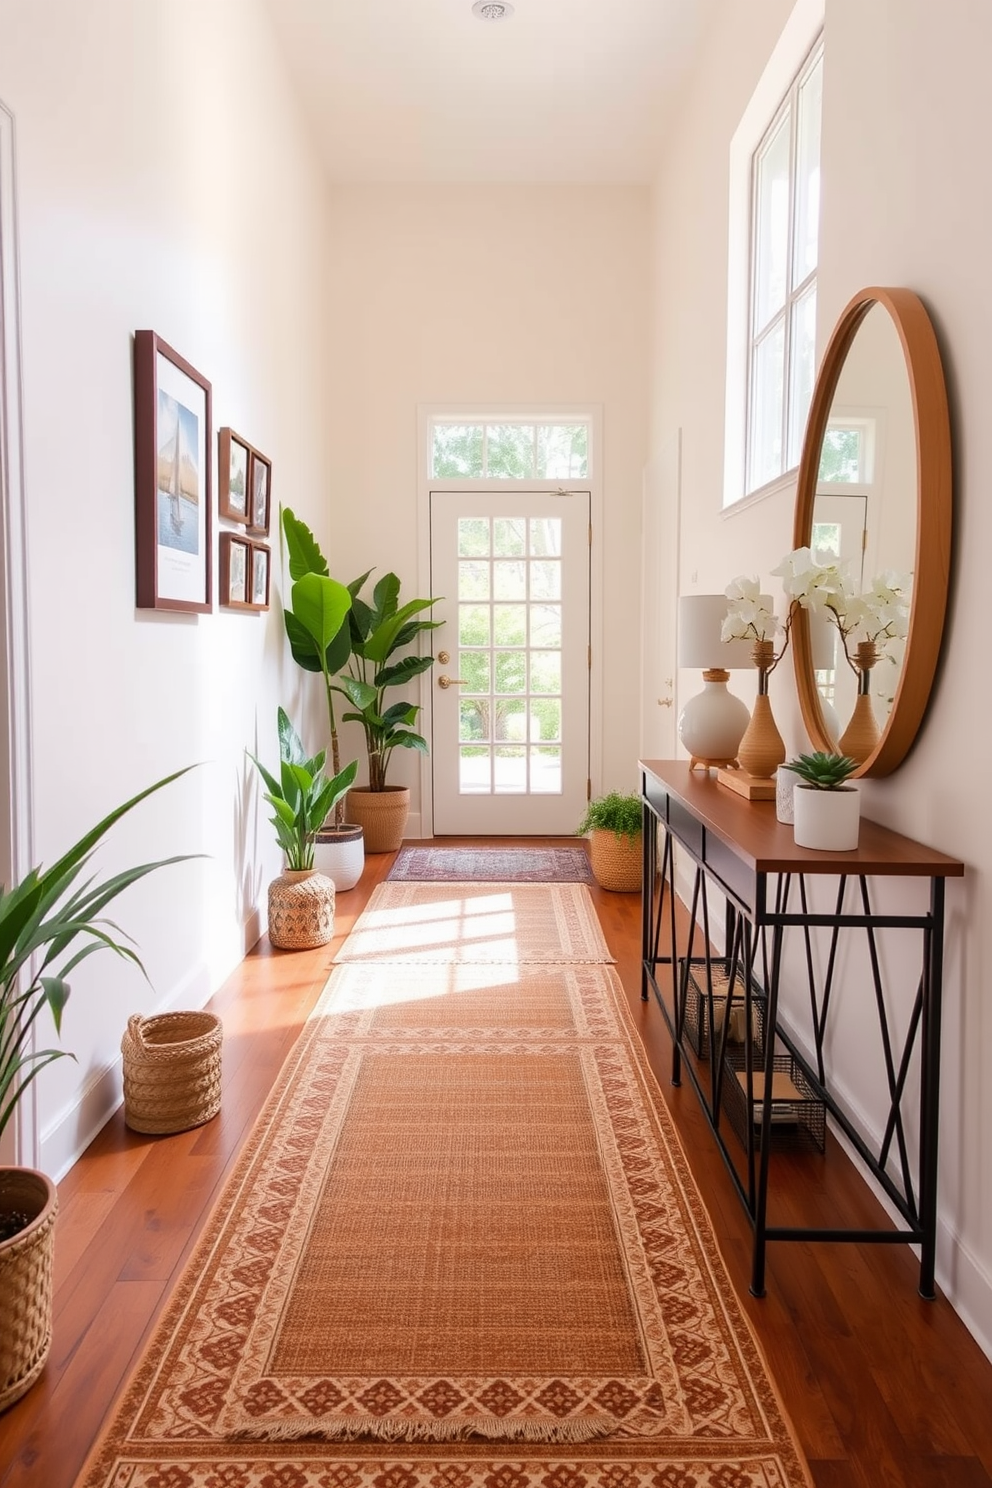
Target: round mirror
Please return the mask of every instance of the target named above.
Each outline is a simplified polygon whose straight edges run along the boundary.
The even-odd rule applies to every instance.
[[[811,547],[820,561],[842,563],[860,595],[898,574],[905,620],[890,627],[898,633],[867,652],[844,640],[838,627],[825,617],[799,612],[793,628],[795,678],[805,726],[815,749],[844,751],[859,759],[858,775],[885,775],[897,767],[911,747],[925,711],[939,653],[948,586],[951,531],[951,449],[946,393],[936,337],[921,300],[909,290],[876,288],[863,289],[844,309],[826,349],[814,390],[798,475],[793,547]]]

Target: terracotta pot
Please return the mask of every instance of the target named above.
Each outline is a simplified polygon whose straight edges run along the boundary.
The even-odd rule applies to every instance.
[[[58,1208],[57,1190],[46,1174],[28,1168],[0,1167],[0,1216],[25,1213],[31,1222],[11,1238],[0,1242],[0,1411],[21,1398],[41,1374],[50,1352],[52,1331],[52,1272],[55,1222]]]
[[[370,854],[397,850],[402,842],[409,813],[410,788],[401,786],[387,786],[383,791],[373,791],[367,786],[351,788],[347,798],[347,814],[351,820],[362,825],[364,830],[365,850]]]

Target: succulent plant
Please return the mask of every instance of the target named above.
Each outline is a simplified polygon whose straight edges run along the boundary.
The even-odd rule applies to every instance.
[[[847,756],[821,751],[800,755],[782,767],[794,772],[806,786],[821,790],[837,790],[843,788],[848,778],[858,767],[858,762]]]

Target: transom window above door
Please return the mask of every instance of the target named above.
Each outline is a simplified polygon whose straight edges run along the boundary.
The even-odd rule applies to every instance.
[[[586,479],[589,474],[589,423],[584,420],[554,421],[484,421],[474,422],[433,419],[430,431],[430,475],[432,479],[509,480],[565,480]]]

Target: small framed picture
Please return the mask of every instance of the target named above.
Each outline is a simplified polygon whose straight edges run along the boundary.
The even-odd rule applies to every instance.
[[[264,535],[268,535],[271,492],[271,463],[256,451],[252,450],[249,463],[250,485],[250,508],[247,528],[250,532]]]
[[[220,603],[223,607],[246,609],[253,608],[252,599],[253,578],[252,545],[248,540],[232,533],[225,532],[220,534]]]
[[[249,485],[250,445],[229,427],[219,429],[218,485],[218,508],[220,516],[236,522],[247,523],[249,519],[248,501]]]
[[[254,609],[269,609],[270,549],[265,545],[252,543],[251,556],[251,586],[250,603]]]
[[[137,330],[134,336],[136,591],[137,608],[200,612],[211,611],[211,384],[152,330]]]

